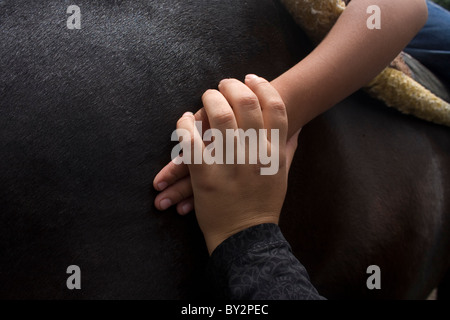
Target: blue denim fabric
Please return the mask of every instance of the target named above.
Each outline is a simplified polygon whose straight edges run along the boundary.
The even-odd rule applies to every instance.
[[[428,0],[427,3],[429,14],[428,20],[426,24],[417,35],[409,44],[404,51],[418,60],[450,86],[450,12]]]

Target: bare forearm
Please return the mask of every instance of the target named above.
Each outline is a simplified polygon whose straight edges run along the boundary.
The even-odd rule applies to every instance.
[[[287,108],[289,127],[288,137],[290,137],[308,122],[360,88],[370,82],[378,73],[382,71],[409,42],[425,23],[427,14],[425,0],[353,0],[325,39],[315,50],[302,61],[272,82],[273,87],[279,92]],[[170,199],[169,203],[177,204],[178,211],[184,214],[188,213],[194,206],[192,198],[192,184],[190,179],[184,179],[188,174],[187,166],[177,166],[171,162],[158,174],[154,182],[155,188],[162,191],[155,200],[156,206],[163,210],[168,207],[160,204],[165,200]],[[378,5],[381,10],[381,30],[368,30],[367,25],[367,8],[371,5]],[[206,120],[205,110],[200,117]],[[296,141],[295,137],[290,141]],[[292,151],[290,157],[294,156]]]
[[[289,136],[311,120],[371,81],[378,73],[382,71],[409,42],[426,22],[427,12],[425,0],[353,0],[344,12],[328,35],[316,49],[302,61],[272,82],[273,86],[279,91],[287,107],[289,120]],[[381,10],[381,29],[370,30],[367,26],[367,8],[372,5],[377,5]]]

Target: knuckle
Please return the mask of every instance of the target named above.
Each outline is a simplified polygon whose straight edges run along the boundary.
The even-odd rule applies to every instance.
[[[232,123],[234,119],[234,116],[232,112],[222,112],[215,115],[214,119],[217,124],[222,126],[224,125],[228,125]]]
[[[184,190],[178,189],[176,190],[174,190],[175,196],[174,198],[178,200],[179,201],[180,201],[186,198],[187,196]]]
[[[244,94],[237,98],[237,104],[243,107],[250,108],[255,108],[255,109],[259,107],[259,102],[257,96],[253,94]]]
[[[273,98],[268,101],[268,105],[273,109],[277,111],[284,112],[286,111],[286,108],[284,103],[281,99],[277,98]]]

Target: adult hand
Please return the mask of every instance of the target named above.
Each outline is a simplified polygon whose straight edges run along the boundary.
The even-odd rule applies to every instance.
[[[265,145],[271,158],[277,157],[279,167],[271,175],[262,175],[261,169],[268,166],[261,162],[261,153],[258,154],[257,163],[249,164],[249,154],[250,146],[245,146],[246,158],[245,164],[230,163],[218,164],[207,164],[203,161],[199,164],[188,164],[198,222],[204,236],[210,254],[222,242],[232,235],[250,227],[264,223],[272,223],[277,224],[286,193],[288,172],[297,144],[298,132],[287,142],[288,124],[285,106],[278,93],[269,82],[262,78],[248,75],[244,84],[234,79],[223,80],[219,85],[219,90],[208,90],[203,96],[204,112],[211,128],[219,130],[223,138],[223,142],[234,144],[234,159],[242,145],[226,139],[228,129],[236,130],[241,129],[245,132],[250,129],[255,129],[258,134],[259,150]],[[195,125],[195,116],[191,113],[187,113],[177,122],[177,129],[182,129],[190,133],[189,143],[183,145],[193,149],[198,148],[203,151],[206,147]],[[260,129],[267,129],[268,134],[261,134]],[[216,151],[223,145],[214,145]],[[226,160],[225,146],[223,153]]]

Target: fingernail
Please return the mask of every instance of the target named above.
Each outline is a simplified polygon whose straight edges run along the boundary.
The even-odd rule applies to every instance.
[[[254,74],[249,74],[248,75],[247,74],[245,78],[246,80],[249,79],[254,79],[258,78],[258,76]]]
[[[186,112],[183,114],[183,118],[185,116],[193,116],[193,113],[191,112]]]
[[[190,203],[186,203],[188,204],[184,204],[181,209],[183,210],[181,210],[183,214],[187,214],[191,211],[193,210],[193,205]]]
[[[160,206],[161,210],[165,210],[169,208],[172,204],[171,200],[169,199],[164,199],[162,200],[161,200],[159,204],[160,204]]]
[[[165,182],[161,182],[157,184],[157,187],[158,191],[161,191],[165,189],[168,185],[169,184]]]

